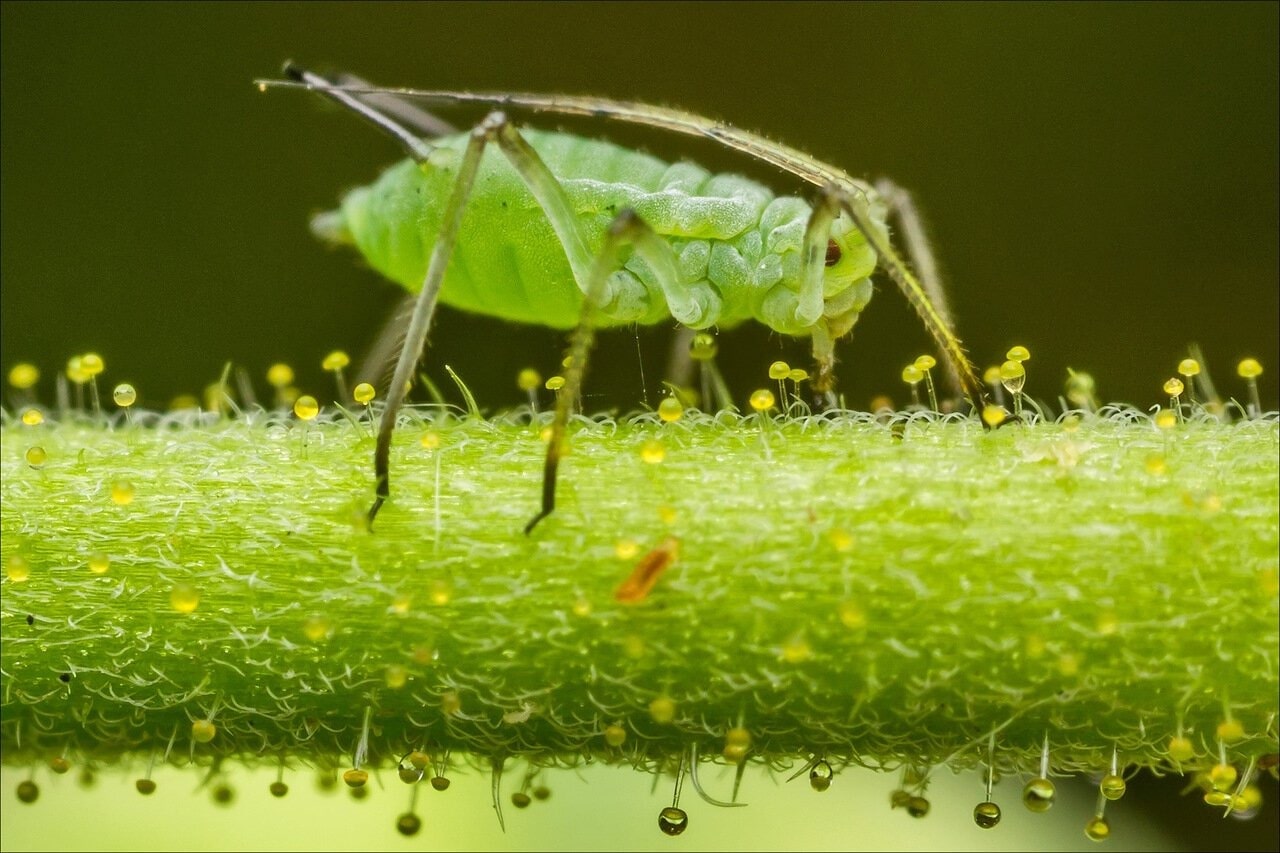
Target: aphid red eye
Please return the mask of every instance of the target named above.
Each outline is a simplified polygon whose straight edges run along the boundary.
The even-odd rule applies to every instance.
[[[825,266],[831,267],[837,264],[841,258],[841,251],[839,245],[832,239],[828,244],[826,252]]]

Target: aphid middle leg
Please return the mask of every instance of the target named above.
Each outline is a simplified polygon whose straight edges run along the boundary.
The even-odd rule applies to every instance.
[[[544,467],[541,511],[523,528],[526,535],[554,511],[557,476],[571,407],[580,392],[588,355],[594,339],[596,314],[607,288],[608,278],[617,268],[618,251],[625,243],[632,243],[667,289],[668,277],[675,276],[675,260],[668,244],[663,241],[631,209],[627,208],[618,213],[607,231],[604,244],[588,278],[580,320],[573,334],[565,385],[558,397]]]

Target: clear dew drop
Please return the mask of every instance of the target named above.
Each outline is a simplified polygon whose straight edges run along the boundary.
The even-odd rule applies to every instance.
[[[658,817],[658,826],[663,833],[669,836],[678,836],[686,830],[688,823],[688,817],[686,811],[673,806],[662,809]]]
[[[1036,813],[1043,813],[1047,811],[1053,806],[1056,795],[1056,789],[1054,783],[1048,779],[1042,777],[1030,780],[1024,787],[1022,795],[1023,804],[1030,811]]]
[[[975,823],[978,827],[985,829],[991,829],[999,824],[1001,817],[1001,811],[998,805],[993,802],[987,801],[977,805],[974,810],[973,815]]]

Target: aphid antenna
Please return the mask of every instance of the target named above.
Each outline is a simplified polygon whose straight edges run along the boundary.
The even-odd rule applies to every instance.
[[[352,89],[339,86],[315,73],[305,70],[291,61],[286,61],[281,72],[290,79],[326,96],[359,115],[400,142],[416,162],[423,163],[427,161],[433,149],[414,134],[380,110],[351,95]],[[259,80],[258,89],[265,91],[267,84]]]

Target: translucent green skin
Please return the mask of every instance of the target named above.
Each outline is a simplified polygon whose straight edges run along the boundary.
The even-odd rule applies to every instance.
[[[737,175],[715,175],[689,162],[674,164],[606,142],[560,133],[523,130],[523,134],[561,182],[591,250],[600,249],[606,229],[617,212],[628,206],[671,245],[678,260],[682,286],[712,288],[721,306],[698,325],[727,327],[752,318],[782,333],[805,336],[814,330],[795,321],[795,304],[802,280],[803,237],[812,206],[798,197],[776,197],[767,188]],[[493,145],[485,153],[441,292],[444,305],[515,321],[564,329],[574,327],[581,314],[582,297],[561,244],[544,213],[504,155]],[[319,217],[316,228],[325,236],[354,244],[372,267],[412,292],[419,291],[468,134],[434,140],[435,151],[426,165],[406,160],[389,167],[374,183],[348,193],[338,214]],[[840,261],[824,271],[824,323],[831,338],[845,334],[869,299],[876,254],[843,215],[830,230],[841,249]],[[622,268],[611,281],[616,298],[601,310],[599,325],[655,324],[671,318],[663,293],[649,266],[628,248],[622,251]],[[883,223],[883,205],[872,197],[873,216]]]

